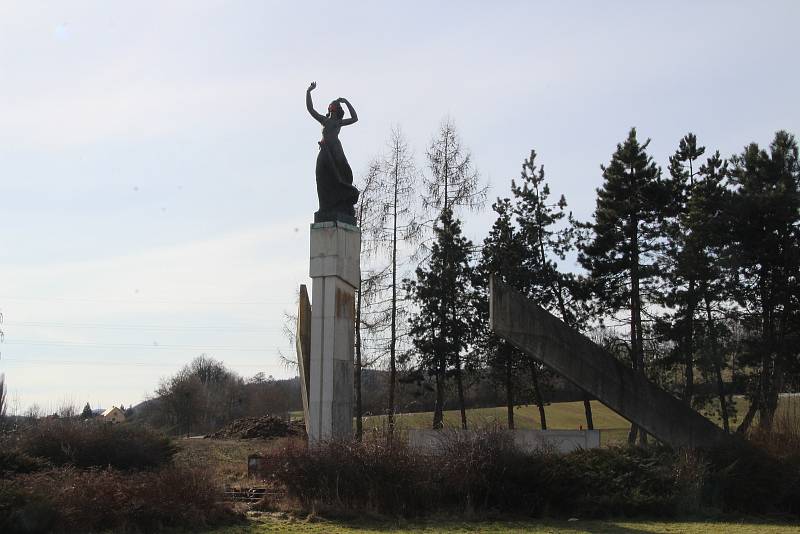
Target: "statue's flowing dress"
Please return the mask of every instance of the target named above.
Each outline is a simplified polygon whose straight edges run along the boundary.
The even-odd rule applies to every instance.
[[[320,208],[320,212],[334,212],[354,215],[354,205],[357,201],[359,193],[358,189],[353,186],[353,174],[338,136],[341,128],[340,119],[327,117],[323,126],[323,137],[319,144],[320,149],[316,162],[316,182]]]

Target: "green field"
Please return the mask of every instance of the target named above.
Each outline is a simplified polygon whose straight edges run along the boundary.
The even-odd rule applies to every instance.
[[[629,425],[626,420],[597,401],[591,401],[595,429],[601,429],[601,443],[606,444],[618,443],[626,438]],[[545,407],[548,429],[573,429],[586,428],[583,402],[565,402],[551,404]],[[507,408],[499,407],[471,409],[467,411],[468,422],[470,426],[477,427],[495,424],[505,426],[507,421]],[[540,428],[540,418],[536,405],[516,406],[514,412],[515,427],[520,429],[531,428]],[[430,428],[433,415],[430,411],[407,414],[397,414],[396,419],[398,428],[403,429]],[[459,428],[460,424],[460,410],[448,410],[444,412],[445,426]],[[364,429],[381,428],[385,423],[385,416],[371,416],[364,419]]]
[[[731,534],[790,534],[800,531],[800,524],[774,523],[744,520],[740,522],[723,521],[642,521],[620,520],[586,521],[544,520],[476,522],[468,522],[457,520],[435,520],[423,522],[400,522],[338,521],[315,518],[310,520],[292,518],[282,514],[272,514],[253,519],[250,524],[213,530],[213,534],[258,534],[277,533],[324,534],[376,534],[387,531],[395,534],[426,533],[446,533],[461,534],[465,533],[510,534],[580,534],[584,533],[615,534],[683,533],[688,534],[720,533]]]
[[[601,431],[601,445],[623,444],[626,440],[630,425],[628,421],[597,401],[591,401],[594,428]],[[550,404],[545,406],[548,429],[586,429],[586,424],[583,402],[563,402]],[[467,417],[469,425],[477,427],[492,424],[506,426],[507,419],[506,406],[481,408],[467,410]],[[430,428],[433,415],[431,411],[396,415],[397,425],[400,429]],[[532,405],[515,407],[515,427],[520,429],[531,428],[540,429],[540,419],[537,407]],[[778,417],[788,416],[800,420],[800,396],[780,398]],[[734,398],[737,417],[733,417],[730,423],[736,429],[749,404],[744,397],[738,396]],[[381,429],[386,425],[386,416],[369,416],[364,418],[364,430]],[[449,410],[444,412],[445,426],[456,428],[460,427],[460,410]],[[714,413],[705,413],[707,417],[721,425],[721,421]]]

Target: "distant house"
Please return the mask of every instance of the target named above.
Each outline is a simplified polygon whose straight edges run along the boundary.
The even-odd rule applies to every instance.
[[[115,406],[112,407],[104,411],[100,416],[104,421],[112,423],[120,423],[125,421],[125,415],[123,411]]]

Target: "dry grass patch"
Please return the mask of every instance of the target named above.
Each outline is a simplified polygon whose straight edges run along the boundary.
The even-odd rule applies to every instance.
[[[247,460],[249,455],[257,453],[263,454],[282,449],[287,445],[288,438],[279,438],[272,440],[225,440],[192,438],[176,440],[179,450],[173,461],[174,465],[195,468],[201,467],[210,469],[215,479],[221,484],[238,484],[247,480]]]

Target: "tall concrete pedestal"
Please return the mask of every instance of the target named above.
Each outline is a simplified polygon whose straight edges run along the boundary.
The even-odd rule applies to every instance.
[[[312,445],[322,440],[352,439],[354,341],[355,291],[360,279],[360,231],[357,227],[341,222],[322,222],[311,224],[310,255],[310,274],[312,281],[310,382],[308,439]]]

